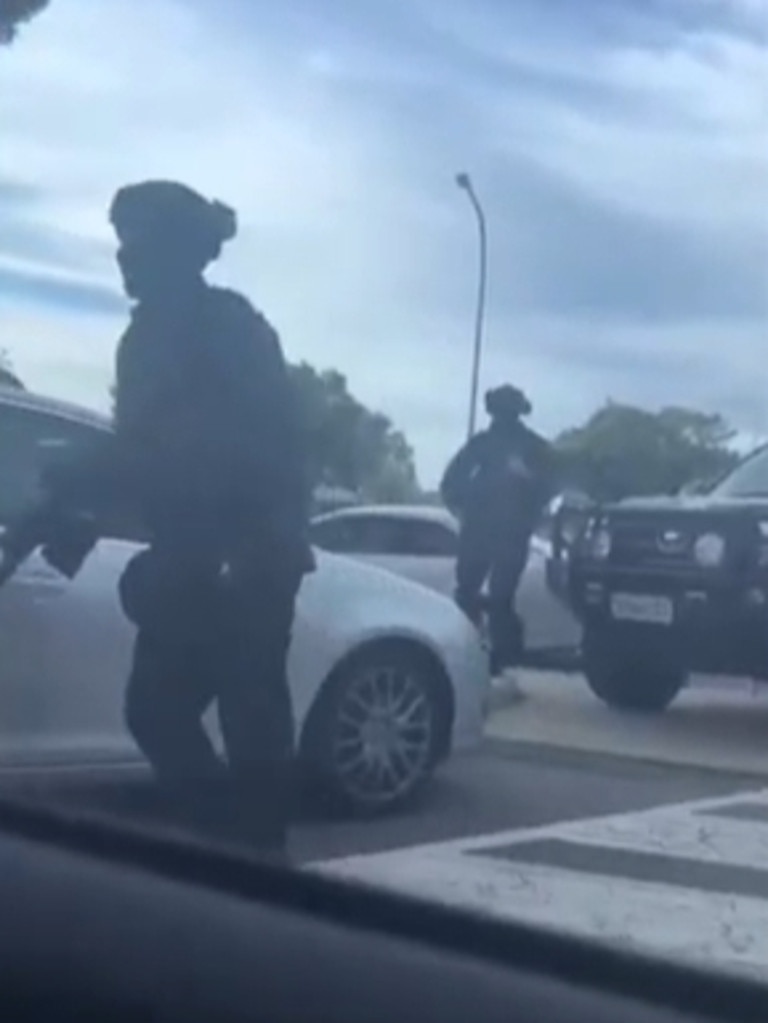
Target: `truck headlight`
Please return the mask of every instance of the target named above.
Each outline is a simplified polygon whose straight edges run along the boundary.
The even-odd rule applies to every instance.
[[[762,569],[768,567],[768,521],[763,520],[758,523],[759,537],[758,560],[759,565]]]
[[[606,526],[601,526],[594,530],[590,539],[590,552],[595,559],[603,561],[608,559],[610,555],[612,547],[612,536],[610,531]]]
[[[725,539],[717,533],[705,533],[698,537],[694,544],[693,552],[696,562],[702,567],[717,567],[722,563],[725,552]]]

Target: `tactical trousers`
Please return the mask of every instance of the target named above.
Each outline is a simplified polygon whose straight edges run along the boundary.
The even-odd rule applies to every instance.
[[[274,571],[264,583],[212,613],[211,627],[185,632],[183,622],[143,622],[138,630],[125,707],[126,724],[182,822],[225,842],[244,843],[265,855],[280,859],[285,855],[293,792],[293,717],[286,667],[299,578]],[[215,701],[225,756],[220,759],[203,725],[202,716]]]
[[[517,590],[528,560],[529,548],[529,536],[507,538],[501,544],[497,536],[487,531],[463,529],[461,534],[456,569],[456,603],[475,624],[481,625],[483,607],[487,607],[488,630],[491,652],[491,670],[494,675],[519,663],[524,647],[524,628],[515,606]],[[488,587],[487,600],[482,596],[486,582]]]

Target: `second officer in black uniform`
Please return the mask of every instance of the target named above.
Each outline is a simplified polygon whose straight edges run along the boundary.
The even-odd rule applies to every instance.
[[[524,648],[523,624],[514,608],[517,590],[528,559],[530,541],[553,487],[553,468],[551,450],[548,443],[524,424],[522,418],[531,412],[531,405],[524,393],[508,383],[486,393],[485,402],[491,425],[469,439],[449,463],[441,484],[441,493],[446,504],[459,518],[461,526],[456,573],[456,601],[473,621],[480,623],[486,586],[492,674],[501,675],[518,664]]]

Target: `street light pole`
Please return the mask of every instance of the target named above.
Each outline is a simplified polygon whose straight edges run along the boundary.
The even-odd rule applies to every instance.
[[[474,336],[468,427],[468,439],[474,435],[476,424],[480,364],[482,349],[486,296],[487,272],[487,234],[485,214],[473,186],[470,176],[466,173],[458,173],[455,178],[459,188],[466,193],[475,213],[478,226],[479,250],[479,265],[478,288]]]

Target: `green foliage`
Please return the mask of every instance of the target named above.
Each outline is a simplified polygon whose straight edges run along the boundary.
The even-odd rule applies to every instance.
[[[631,406],[609,402],[581,426],[564,432],[555,440],[563,478],[568,485],[580,488],[598,500],[615,500],[631,495],[671,494],[694,482],[710,480],[722,474],[735,464],[739,457],[728,446],[735,433],[721,416],[675,407],[653,412]]]
[[[41,12],[48,4],[50,0],[0,0],[0,45],[7,45],[13,42],[17,35],[19,26]]]
[[[393,428],[391,421],[383,414],[369,410],[349,393],[346,378],[336,370],[318,371],[305,362],[290,368],[302,416],[310,454],[310,466],[314,482],[355,492],[366,500],[380,502],[398,502],[412,499],[419,493],[412,450],[402,433]]]
[[[0,386],[23,389],[23,385],[21,381],[14,372],[11,359],[6,349],[0,348]]]
[[[310,460],[309,466],[312,485],[345,491],[367,501],[382,503],[408,502],[419,496],[419,490],[412,449],[401,432],[393,428],[391,421],[384,415],[370,410],[351,395],[344,375],[335,370],[318,371],[306,363],[288,366],[295,392]],[[109,392],[114,400],[114,386]]]

